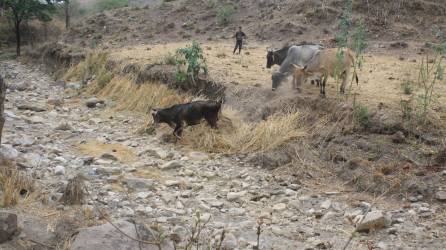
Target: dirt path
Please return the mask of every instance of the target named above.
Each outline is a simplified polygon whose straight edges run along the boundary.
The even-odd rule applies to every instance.
[[[345,191],[335,183],[319,188],[304,184],[292,176],[282,176],[266,170],[244,164],[243,159],[224,155],[189,152],[162,141],[159,136],[138,135],[135,131],[143,125],[144,119],[133,114],[112,112],[113,100],[106,100],[106,105],[89,108],[85,105],[86,100],[77,96],[63,95],[63,87],[36,67],[9,61],[0,64],[0,70],[7,73],[6,78],[9,88],[5,110],[7,119],[4,131],[4,147],[17,153],[16,159],[41,184],[42,192],[52,197],[44,209],[58,211],[63,214],[78,209],[92,211],[92,215],[77,218],[86,221],[90,219],[99,223],[100,217],[94,204],[98,204],[115,220],[131,218],[140,223],[152,224],[156,222],[168,233],[175,232],[183,239],[189,235],[194,216],[199,211],[203,220],[210,218],[203,235],[207,234],[211,242],[217,239],[224,228],[227,232],[223,246],[227,249],[251,249],[256,243],[257,220],[261,219],[263,223],[259,249],[341,249],[354,227],[348,219],[356,220],[365,211],[372,201],[370,197],[364,195],[362,200],[356,200],[357,195]],[[444,220],[437,219],[439,206],[418,202],[402,204],[380,201],[378,207],[372,206],[373,213],[383,212],[386,216],[377,218],[387,228],[357,235],[348,249],[368,249],[369,245],[381,249],[443,249],[445,236]],[[62,205],[57,201],[68,179],[80,172],[86,176],[91,196],[87,197],[87,204],[80,207]],[[76,84],[68,83],[67,88],[75,88]],[[28,213],[40,214],[29,208]]]

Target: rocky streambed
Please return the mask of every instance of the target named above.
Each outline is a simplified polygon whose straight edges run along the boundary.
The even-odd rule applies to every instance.
[[[70,249],[160,249],[183,249],[187,243],[200,244],[199,249],[218,249],[224,231],[221,249],[255,249],[258,243],[259,249],[342,249],[356,225],[360,232],[356,234],[348,249],[444,249],[445,230],[444,205],[437,202],[399,202],[380,199],[376,201],[371,197],[346,191],[338,184],[318,186],[303,183],[293,175],[281,174],[244,163],[244,157],[190,151],[162,140],[159,135],[140,135],[136,131],[144,125],[144,118],[135,114],[113,111],[113,100],[102,100],[80,96],[69,90],[79,88],[78,84],[55,81],[35,65],[25,65],[15,61],[5,61],[0,63],[0,73],[5,77],[8,89],[5,110],[6,121],[1,150],[4,156],[15,161],[23,172],[34,179],[41,195],[32,204],[0,208],[0,249],[50,249],[56,247]],[[70,205],[62,202],[65,188],[71,179],[81,173],[88,191],[80,205]],[[161,241],[158,246],[141,243],[134,239],[145,241]],[[202,232],[197,236],[197,224]],[[0,198],[6,190],[0,189]]]

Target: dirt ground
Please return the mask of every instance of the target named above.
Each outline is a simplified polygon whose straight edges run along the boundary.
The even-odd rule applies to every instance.
[[[406,81],[416,80],[422,57],[418,52],[422,48],[422,44],[412,44],[406,49],[393,49],[389,48],[371,49],[364,55],[363,65],[358,73],[360,85],[352,84],[351,93],[356,95],[357,100],[367,106],[373,108],[377,107],[381,103],[399,110],[401,99],[407,99],[403,92],[402,83]],[[271,89],[271,73],[279,70],[277,65],[270,69],[266,69],[266,56],[267,44],[249,42],[242,51],[242,55],[232,55],[233,43],[227,43],[203,42],[204,54],[208,64],[210,77],[215,80],[236,89],[238,85],[266,89]],[[179,42],[155,45],[144,45],[112,50],[110,57],[117,61],[137,63],[141,65],[162,62],[167,56],[175,54],[176,49],[187,46],[188,42]],[[338,86],[334,79],[330,79],[327,84],[328,98],[338,98],[342,96],[337,92]],[[319,89],[315,86],[308,85],[303,88],[303,95],[312,95],[317,96]],[[291,80],[290,83],[285,83],[280,87],[288,95],[291,88]],[[446,85],[439,84],[437,90],[440,94],[446,91]],[[441,94],[437,102],[441,103],[446,101],[445,96]],[[256,101],[252,100],[256,106]]]

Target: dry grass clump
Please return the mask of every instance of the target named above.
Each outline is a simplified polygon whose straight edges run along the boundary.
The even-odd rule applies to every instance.
[[[146,113],[150,111],[152,108],[159,107],[166,107],[174,104],[183,103],[190,100],[190,98],[184,95],[180,95],[175,91],[160,83],[151,83],[135,84],[131,79],[124,77],[115,77],[98,93],[102,97],[110,97],[118,102],[117,109],[121,111],[124,110],[128,110]]]
[[[0,189],[2,192],[2,196],[0,196],[0,207],[4,207],[13,206],[18,204],[20,196],[29,196],[31,191],[33,190],[33,180],[23,172],[18,170],[15,165],[2,159],[0,163]]]
[[[82,61],[75,66],[70,68],[66,73],[63,78],[68,81],[73,80],[83,80],[88,78],[94,75],[98,76],[106,71],[105,67],[108,56],[106,53],[89,53],[86,58],[86,59]]]
[[[84,200],[85,193],[84,188],[84,183],[85,177],[79,174],[70,180],[69,181],[67,185],[61,198],[61,201],[66,204],[73,205],[79,205],[83,204]]]
[[[211,152],[236,153],[247,153],[272,150],[291,140],[305,135],[306,134],[299,120],[300,116],[299,113],[292,113],[278,114],[271,116],[266,120],[258,123],[246,123],[237,118],[232,110],[225,108],[223,111],[223,116],[219,122],[219,130],[212,130],[203,124],[192,129],[184,133],[184,138],[182,144],[190,145],[199,150]]]

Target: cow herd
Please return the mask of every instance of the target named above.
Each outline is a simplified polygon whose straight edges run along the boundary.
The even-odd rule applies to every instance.
[[[349,49],[326,48],[317,44],[302,44],[287,46],[278,50],[269,50],[267,54],[267,63],[266,67],[270,68],[274,65],[280,65],[279,71],[272,73],[272,90],[275,91],[288,76],[293,75],[292,87],[299,92],[301,84],[307,80],[311,80],[312,85],[315,81],[320,88],[320,95],[325,98],[325,87],[328,76],[343,80],[340,89],[341,94],[345,92],[345,88],[352,66],[355,62],[355,54]],[[184,127],[198,124],[204,119],[213,128],[217,128],[218,115],[221,111],[221,106],[222,102],[210,101],[197,101],[193,102],[174,105],[168,108],[152,110],[152,117],[155,125],[161,123],[165,123],[174,129],[173,134],[175,137],[180,138]],[[358,84],[358,78],[355,72],[354,75]]]
[[[312,79],[313,84],[315,80],[320,88],[320,95],[325,97],[325,87],[328,76],[343,80],[340,89],[341,94],[345,92],[345,88],[352,66],[355,62],[355,56],[354,52],[347,48],[340,49],[336,48],[324,48],[323,46],[314,44],[306,44],[300,45],[289,46],[275,51],[269,50],[267,56],[267,68],[271,68],[275,64],[280,65],[279,70],[272,74],[272,91],[276,90],[289,75],[293,75],[293,88],[300,92],[301,83],[308,79]],[[358,78],[355,72],[354,76],[358,84]]]

